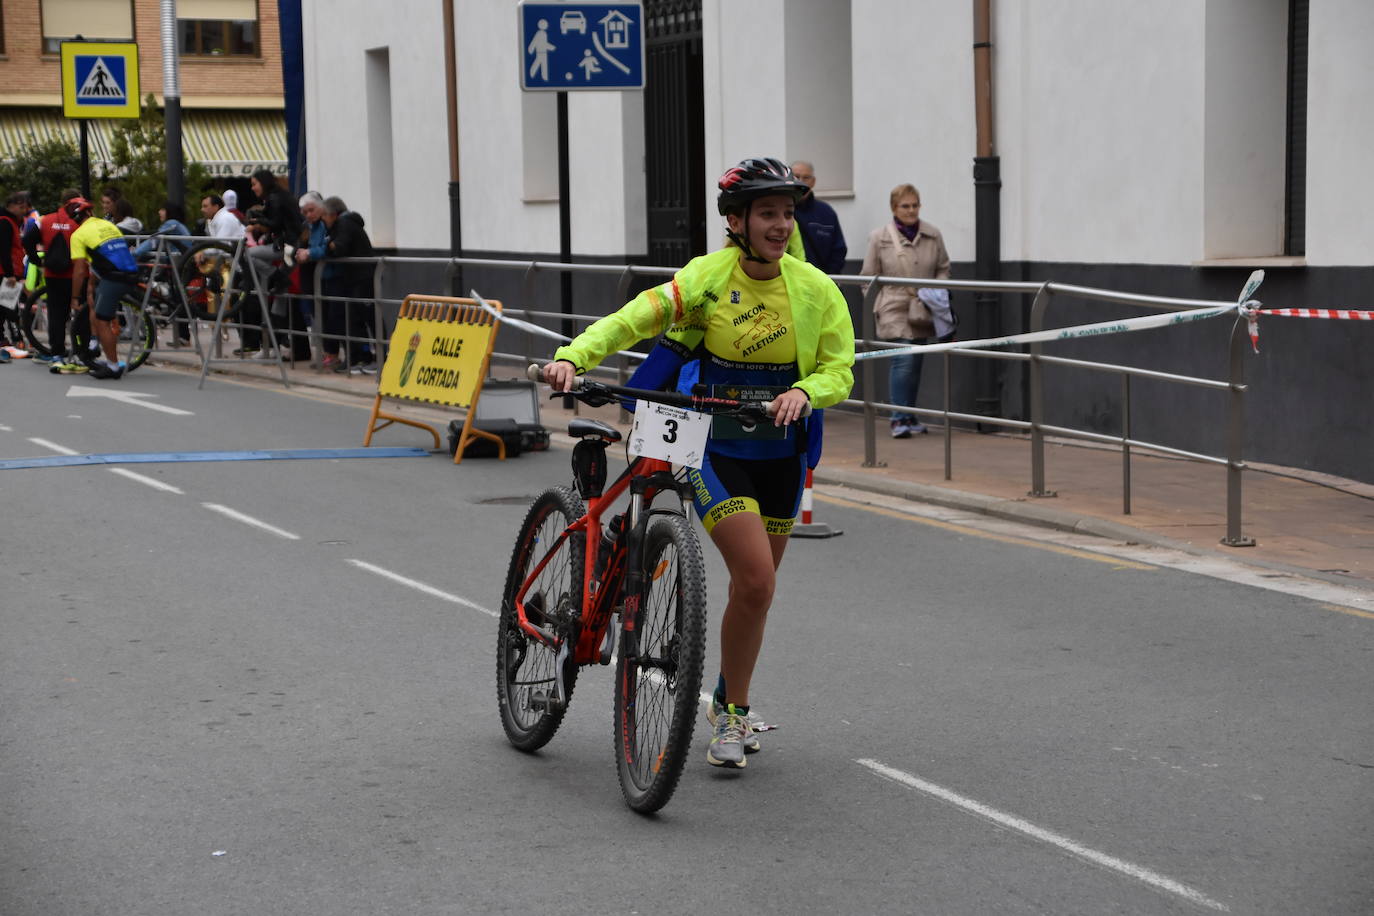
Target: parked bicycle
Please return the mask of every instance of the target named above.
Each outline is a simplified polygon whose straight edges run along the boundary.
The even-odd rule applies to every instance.
[[[706,637],[706,584],[702,551],[686,507],[693,494],[684,469],[654,458],[627,456],[627,469],[607,488],[606,448],[623,438],[618,430],[596,419],[572,419],[574,487],[548,488],[534,500],[519,530],[503,592],[497,638],[497,695],[503,728],[514,747],[531,752],[547,744],[562,723],[581,667],[615,664],[614,729],[618,777],[624,798],[632,809],[648,814],[665,806],[675,789],[688,754],[700,696]],[[631,398],[734,418],[747,425],[766,422],[770,403],[634,389],[578,378],[570,394],[593,407]],[[629,505],[603,525],[603,519],[628,491]],[[654,498],[667,494],[677,498],[674,507],[654,507]],[[529,367],[530,378],[539,379],[539,366]]]

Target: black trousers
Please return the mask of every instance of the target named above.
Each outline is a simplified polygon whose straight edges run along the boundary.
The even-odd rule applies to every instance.
[[[45,277],[49,348],[54,355],[65,355],[67,348],[66,334],[70,318],[72,291],[72,278]]]

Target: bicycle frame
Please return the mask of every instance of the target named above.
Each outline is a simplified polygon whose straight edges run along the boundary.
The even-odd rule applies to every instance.
[[[683,486],[674,477],[669,462],[640,457],[635,459],[603,494],[588,500],[585,514],[571,523],[545,551],[544,555],[526,577],[514,599],[519,628],[532,638],[558,651],[562,661],[569,650],[560,636],[534,624],[527,617],[524,600],[529,589],[562,543],[576,532],[584,532],[587,544],[581,578],[583,611],[572,658],[577,665],[609,664],[611,641],[606,639],[617,596],[624,594],[623,628],[632,632],[637,615],[642,584],[638,570],[639,548],[647,522],[646,506],[659,494],[670,490],[684,496]],[[596,572],[601,550],[602,515],[628,491],[631,496],[624,536],[616,542],[600,576]],[[560,665],[557,693],[563,696]]]

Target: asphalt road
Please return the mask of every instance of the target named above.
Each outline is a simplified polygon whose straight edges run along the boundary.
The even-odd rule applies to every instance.
[[[441,457],[180,463],[1,470],[3,585],[0,650],[0,913],[9,916],[80,914],[815,913],[1374,913],[1374,739],[1368,709],[1374,686],[1374,622],[1297,596],[1173,568],[1164,553],[1104,551],[1033,529],[942,520],[905,506],[826,498],[824,512],[846,535],[791,545],[752,699],[764,718],[779,725],[743,773],[727,775],[704,764],[705,725],[674,801],[656,818],[636,816],[621,803],[612,756],[610,672],[585,670],[563,730],[541,754],[523,755],[507,745],[494,708],[494,615],[511,541],[531,495],[568,477],[566,450],[499,462]],[[357,447],[367,422],[361,405],[224,382],[146,368],[115,384],[51,376],[28,365],[0,368],[0,458],[93,453]],[[178,414],[79,392],[138,392]],[[381,445],[425,445],[417,431],[391,428]],[[712,555],[709,586],[717,614],[726,579]]]

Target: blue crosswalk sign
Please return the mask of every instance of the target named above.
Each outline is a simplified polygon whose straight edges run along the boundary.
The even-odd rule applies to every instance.
[[[521,44],[521,87],[526,90],[554,90],[561,91],[642,89],[644,85],[644,50],[642,5],[635,2],[608,4],[521,3],[519,9]]]
[[[88,55],[79,54],[75,56],[75,77],[77,88],[76,97],[81,105],[107,105],[122,106],[128,104],[128,95],[125,62],[124,58],[116,56]]]

